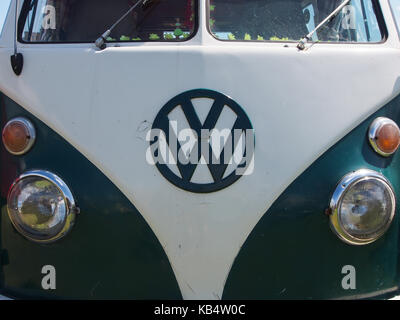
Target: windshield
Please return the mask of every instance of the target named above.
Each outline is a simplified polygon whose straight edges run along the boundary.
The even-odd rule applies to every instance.
[[[19,27],[19,37],[21,42],[93,42],[101,35],[137,2],[137,0],[25,0]],[[135,10],[115,28],[108,39],[109,42],[116,41],[183,41],[191,37],[194,32],[197,21],[197,0],[153,0],[146,6],[141,5]]]
[[[12,0],[2,0],[0,4],[0,35],[1,35],[5,20],[6,16],[8,12],[8,9],[10,5],[10,1]]]
[[[284,41],[298,41],[311,31],[342,3],[342,0],[308,0],[304,1],[298,0],[209,0],[209,28],[213,35],[220,40]],[[352,0],[335,18],[326,24],[313,35],[312,40],[317,41],[340,42],[378,42],[382,40],[383,33],[378,21],[379,6],[375,0]]]

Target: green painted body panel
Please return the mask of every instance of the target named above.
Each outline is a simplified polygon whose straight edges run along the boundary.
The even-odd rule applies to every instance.
[[[155,235],[137,210],[115,185],[79,152],[52,130],[2,94],[0,100],[2,128],[6,121],[16,116],[25,116],[34,122],[37,133],[36,143],[29,153],[21,157],[13,157],[1,146],[1,213],[0,246],[2,250],[0,286],[0,293],[18,298],[27,298],[122,299],[182,299],[181,294],[171,266],[163,249]],[[70,188],[81,210],[73,229],[64,239],[48,245],[41,245],[28,241],[18,234],[12,226],[8,217],[6,207],[6,197],[8,189],[15,178],[21,173],[33,169],[43,169],[53,172],[62,178]],[[41,288],[42,275],[41,270],[44,265],[53,265],[56,269],[56,291],[46,291]]]
[[[34,122],[37,132],[36,146],[26,155],[21,157],[10,156],[1,145],[0,154],[1,208],[0,231],[0,293],[19,298],[136,299],[181,299],[181,295],[170,264],[159,242],[138,211],[108,178],[67,142],[41,122],[2,94],[0,99],[1,127],[12,117],[25,116]],[[400,272],[398,264],[399,250],[399,209],[387,234],[376,242],[365,246],[352,246],[344,243],[330,230],[329,219],[324,213],[338,181],[348,172],[362,168],[368,168],[382,172],[391,182],[398,197],[400,190],[400,152],[391,158],[383,158],[374,153],[368,143],[366,136],[369,125],[376,116],[387,116],[400,124],[400,98],[399,96],[364,122],[331,148],[294,181],[265,214],[247,239],[234,263],[226,283],[223,299],[324,299],[358,297],[389,297],[397,292]],[[26,240],[15,231],[10,222],[6,210],[6,195],[13,180],[21,173],[31,169],[46,169],[60,176],[71,189],[81,210],[74,228],[67,237],[51,245],[40,245]],[[55,265],[57,272],[57,288],[54,292],[41,290],[41,268],[45,265]],[[343,276],[341,272],[343,265],[354,265],[357,271],[357,290],[345,290],[340,286]]]
[[[226,283],[223,299],[321,299],[383,297],[394,295],[399,283],[399,204],[396,210],[396,216],[388,232],[379,240],[371,244],[363,246],[354,246],[343,243],[330,229],[329,218],[323,213],[329,204],[331,196],[339,180],[349,172],[362,168],[368,168],[381,172],[391,181],[398,199],[400,192],[400,152],[389,158],[380,157],[372,150],[367,139],[367,132],[370,124],[377,116],[386,116],[400,124],[400,98],[399,96],[365,121],[331,148],[294,181],[265,214],[247,239],[234,263]],[[344,290],[341,285],[344,276],[341,272],[344,265],[353,265],[356,269],[356,290]]]

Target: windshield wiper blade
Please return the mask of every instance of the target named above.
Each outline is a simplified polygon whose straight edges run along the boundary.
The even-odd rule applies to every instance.
[[[306,43],[311,39],[312,35],[328,22],[340,12],[345,6],[349,4],[351,0],[345,0],[331,13],[313,30],[311,32],[301,39],[297,45],[298,50],[304,50],[305,48]]]
[[[96,47],[102,50],[106,48],[106,40],[110,35],[114,28],[120,24],[127,16],[141,4],[144,6],[149,3],[153,1],[154,0],[138,0],[120,19],[116,22],[105,32],[98,38],[95,42]]]

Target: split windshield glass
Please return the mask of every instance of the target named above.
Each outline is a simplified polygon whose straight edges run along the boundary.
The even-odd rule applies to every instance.
[[[1,0],[0,7],[0,37],[2,33],[2,30],[4,26],[6,15],[7,15],[11,0]]]
[[[213,0],[209,0],[209,28],[214,37],[221,40],[240,41],[298,41],[312,30],[343,2],[340,0]],[[378,23],[379,5],[375,0],[352,0],[337,16],[325,25],[313,35],[312,41],[335,42],[380,42],[383,38],[382,26]]]
[[[135,4],[137,0],[25,0],[22,10],[22,14],[19,23],[19,35],[20,41],[25,42],[54,43],[93,42],[106,30]],[[184,41],[188,39],[194,34],[197,23],[197,0],[153,0],[150,4],[145,6],[141,5],[136,9],[114,29],[107,41],[111,42],[154,41]]]

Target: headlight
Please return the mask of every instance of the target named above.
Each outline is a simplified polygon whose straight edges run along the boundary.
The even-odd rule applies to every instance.
[[[331,213],[330,220],[332,229],[341,239],[347,243],[355,245],[359,245],[371,243],[381,237],[388,229],[394,217],[395,211],[395,197],[393,189],[388,180],[381,174],[372,170],[362,169],[347,175],[340,181],[333,195],[330,205]]]
[[[30,171],[20,176],[14,183],[8,195],[8,213],[13,225],[22,235],[28,239],[36,242],[47,243],[55,241],[61,238],[68,233],[74,223],[76,211],[77,211],[73,197],[68,187],[58,176],[46,171]]]

